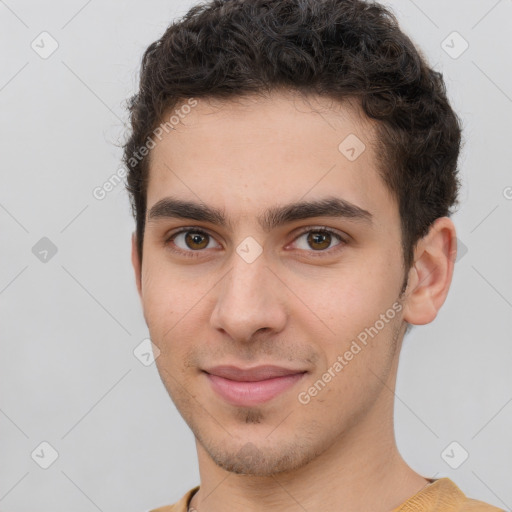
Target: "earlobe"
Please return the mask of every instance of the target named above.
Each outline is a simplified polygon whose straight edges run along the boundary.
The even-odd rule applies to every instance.
[[[409,273],[409,281],[404,300],[404,320],[415,325],[423,325],[432,322],[436,317],[447,296],[452,279],[457,248],[456,243],[456,232],[453,222],[447,217],[440,217],[434,222],[426,236],[418,241],[415,251],[415,258],[414,263]]]
[[[137,246],[137,239],[136,234],[134,231],[132,234],[132,240],[131,257],[132,265],[134,270],[137,289],[140,297],[142,298],[141,285],[141,265],[138,253]]]

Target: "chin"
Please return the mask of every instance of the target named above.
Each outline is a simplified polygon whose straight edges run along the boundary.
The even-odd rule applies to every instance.
[[[237,450],[235,446],[232,452],[226,451],[226,444],[219,446],[203,446],[216,465],[231,473],[266,477],[275,475],[280,473],[289,472],[303,467],[318,455],[311,446],[309,450],[295,445],[286,444],[281,442],[276,446],[259,447],[254,442],[247,442]]]

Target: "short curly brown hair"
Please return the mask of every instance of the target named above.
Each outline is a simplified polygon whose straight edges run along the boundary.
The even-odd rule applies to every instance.
[[[413,262],[413,251],[417,241],[424,236],[436,218],[452,215],[451,207],[456,204],[460,183],[457,176],[457,162],[461,144],[461,123],[449,104],[442,74],[429,67],[424,56],[401,30],[394,15],[380,4],[361,0],[213,0],[192,7],[183,18],[172,23],[159,40],[152,43],[143,54],[139,91],[128,100],[132,132],[124,147],[123,161],[128,170],[127,186],[135,219],[139,258],[141,259],[145,223],[148,174],[148,156],[134,158],[163,119],[164,114],[188,98],[215,98],[230,99],[253,93],[263,93],[284,88],[341,100],[354,98],[368,117],[377,120],[378,147],[383,157],[378,172],[398,203],[401,220],[403,261],[406,274]]]

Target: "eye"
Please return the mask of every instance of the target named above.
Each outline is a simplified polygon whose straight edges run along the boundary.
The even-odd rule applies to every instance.
[[[221,247],[219,244],[211,245],[214,240],[212,236],[203,230],[197,229],[185,228],[175,233],[166,240],[166,245],[174,252],[194,257],[196,252],[201,252],[201,250]]]
[[[309,252],[325,252],[329,249],[340,246],[340,249],[347,241],[338,233],[332,230],[323,227],[313,229],[309,228],[307,231],[303,231],[295,240],[294,242],[299,249],[308,251]],[[339,243],[332,244],[336,239]]]
[[[213,249],[222,247],[210,234],[200,228],[183,228],[177,232],[173,233],[165,242],[165,246],[173,252],[186,257],[199,257],[204,249]],[[313,228],[309,227],[297,236],[293,242],[298,249],[306,251],[312,255],[319,256],[325,253],[342,249],[347,242],[342,236],[335,231],[324,227]]]

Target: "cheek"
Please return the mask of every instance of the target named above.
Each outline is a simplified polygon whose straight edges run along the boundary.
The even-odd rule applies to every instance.
[[[386,252],[374,251],[371,256],[367,256],[358,263],[351,266],[339,279],[335,280],[325,296],[327,301],[342,314],[337,315],[342,321],[357,324],[364,327],[372,324],[396,301],[402,280],[400,261],[393,260],[394,256]]]
[[[149,327],[156,331],[161,331],[165,329],[161,334],[162,335],[182,318],[190,307],[186,307],[190,301],[188,297],[193,295],[193,289],[182,282],[178,272],[172,272],[169,266],[149,255],[147,259],[143,265],[141,286],[142,288],[142,304],[144,309],[145,317]]]
[[[324,281],[318,279],[315,286],[303,287],[301,294],[309,309],[310,320],[317,318],[316,322],[321,319],[325,325],[325,333],[329,333],[334,339],[343,340],[357,333],[358,328],[365,325],[373,317],[372,312],[376,309],[381,298],[376,294],[380,292],[375,285],[375,280],[368,270],[352,266],[350,267],[337,269],[326,276]]]
[[[356,351],[348,366],[362,370],[368,365],[388,359],[388,355],[399,319],[401,307],[394,292],[398,285],[393,269],[387,270],[375,260],[369,267],[351,267],[349,272],[341,269],[336,278],[329,279],[328,285],[304,296],[310,312],[307,316],[297,314],[296,319],[302,323],[305,332],[311,332],[313,326],[318,325],[318,333],[319,347],[325,354],[328,366],[332,365],[339,355],[343,356],[347,351]]]
[[[173,368],[173,373],[185,364],[190,347],[195,345],[200,330],[205,325],[204,307],[206,303],[205,291],[200,280],[191,281],[183,278],[177,270],[171,270],[168,266],[153,262],[148,259],[147,264],[151,271],[142,273],[142,304],[151,339],[160,348],[160,355],[157,359],[157,365],[162,370]]]

